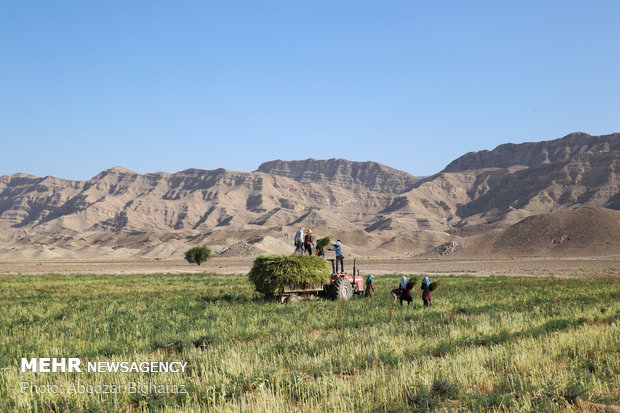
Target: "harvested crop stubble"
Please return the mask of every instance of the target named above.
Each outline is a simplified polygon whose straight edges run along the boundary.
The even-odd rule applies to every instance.
[[[327,283],[330,278],[330,270],[328,262],[324,259],[316,256],[305,256],[293,255],[285,256],[270,254],[264,254],[255,259],[254,264],[248,275],[249,279],[255,285],[256,290],[268,297],[273,297],[282,293],[285,284],[293,284],[307,286]]]

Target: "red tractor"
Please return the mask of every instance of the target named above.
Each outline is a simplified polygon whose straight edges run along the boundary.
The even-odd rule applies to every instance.
[[[291,285],[285,285],[283,294],[280,297],[281,302],[287,302],[291,303],[296,302],[302,299],[315,299],[317,295],[325,298],[349,300],[355,294],[363,294],[364,290],[364,283],[363,278],[359,274],[359,270],[356,270],[356,261],[354,258],[353,270],[353,274],[349,276],[346,272],[336,273],[335,263],[335,259],[330,259],[332,266],[332,274],[330,282],[324,285],[305,286]]]
[[[325,285],[322,292],[328,297],[332,299],[343,299],[348,300],[355,294],[363,294],[364,290],[364,283],[363,278],[359,274],[359,270],[356,271],[356,261],[354,258],[353,271],[352,275],[347,274],[346,272],[336,273],[335,264],[335,259],[330,259],[332,266],[332,275],[330,283]]]

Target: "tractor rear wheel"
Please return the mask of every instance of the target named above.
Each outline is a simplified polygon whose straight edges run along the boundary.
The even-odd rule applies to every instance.
[[[301,299],[301,297],[295,294],[291,294],[293,295],[288,296],[287,303],[292,304],[298,303]]]
[[[332,299],[342,299],[346,300],[350,299],[353,295],[353,288],[351,283],[345,278],[338,278],[332,283],[331,288],[331,295],[330,293]]]

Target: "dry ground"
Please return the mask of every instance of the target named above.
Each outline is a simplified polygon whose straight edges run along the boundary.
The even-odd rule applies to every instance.
[[[391,273],[440,275],[457,274],[466,274],[484,276],[498,275],[515,276],[541,276],[574,277],[607,276],[620,277],[620,255],[604,257],[556,258],[542,257],[526,257],[491,259],[468,259],[388,257],[361,257],[357,259],[357,267],[362,275],[371,273],[378,275]],[[180,260],[136,260],[80,261],[76,260],[18,261],[0,261],[0,274],[18,274],[31,275],[52,273],[67,274],[110,274],[210,272],[219,273],[247,273],[252,266],[253,258],[243,258],[217,257],[200,266],[192,265]],[[350,272],[354,263],[345,259],[345,269]]]

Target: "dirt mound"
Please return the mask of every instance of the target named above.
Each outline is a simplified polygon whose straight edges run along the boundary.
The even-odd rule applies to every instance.
[[[445,232],[431,231],[411,231],[407,233],[400,233],[397,235],[393,235],[380,245],[380,248],[390,251],[401,251],[408,255],[412,256],[419,255],[439,244],[445,243],[451,241],[451,236]],[[391,234],[389,231],[382,234],[386,236]]]
[[[432,249],[429,253],[441,256],[450,255],[454,254],[460,250],[464,247],[462,243],[458,241],[452,240]]]
[[[234,244],[228,248],[227,248],[215,256],[222,257],[256,257],[262,254],[266,253],[266,251],[258,248],[253,245],[243,241]]]
[[[152,258],[169,259],[183,257],[185,253],[189,248],[188,244],[182,243],[164,243],[157,245],[150,246],[145,248],[141,251],[139,256],[143,258]]]
[[[294,247],[290,241],[290,238],[281,237],[275,238],[270,236],[266,236],[256,240],[252,242],[255,247],[259,249],[268,253],[285,255],[290,254],[294,252]]]
[[[491,243],[495,251],[503,253],[523,252],[541,254],[567,254],[579,252],[595,255],[605,255],[617,253],[620,249],[620,211],[605,209],[581,209],[581,210],[550,213],[531,216],[505,229],[501,235]]]

